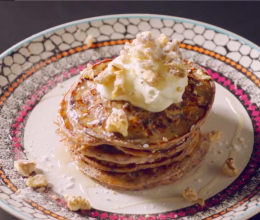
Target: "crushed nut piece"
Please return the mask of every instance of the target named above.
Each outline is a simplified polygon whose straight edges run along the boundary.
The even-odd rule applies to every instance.
[[[222,132],[220,131],[211,131],[211,132],[207,134],[207,140],[211,142],[217,142],[222,136]]]
[[[158,75],[159,74],[151,70],[146,70],[148,71],[144,71],[143,76],[144,81],[150,85],[151,86],[155,86],[158,82],[160,80],[160,76]]]
[[[130,56],[125,52],[127,51],[121,50],[120,52],[120,56],[121,62],[125,64],[129,62],[130,60]]]
[[[121,96],[125,94],[125,90],[124,86],[125,80],[124,72],[125,72],[124,70],[120,70],[115,72],[116,76],[116,80],[114,82],[114,90],[112,92],[112,96],[111,98],[113,101],[116,97]]]
[[[87,68],[85,68],[81,73],[82,76],[86,79],[94,79],[95,74],[93,69],[93,65],[89,63],[87,64]]]
[[[238,175],[239,171],[236,166],[235,163],[234,159],[232,158],[228,158],[223,165],[221,169],[223,173],[227,175],[227,176],[234,177]]]
[[[106,127],[105,127],[108,132],[117,132],[122,134],[122,135],[126,137],[128,134],[128,122],[126,113],[121,109],[112,108],[112,112],[110,116],[107,119],[106,123]]]
[[[123,65],[122,65],[118,63],[114,63],[112,66],[114,71],[124,70],[122,69],[124,69]]]
[[[189,188],[187,188],[183,190],[182,194],[184,198],[187,202],[196,202],[198,200],[198,196],[196,190]]]
[[[161,45],[164,46],[169,42],[169,38],[164,34],[161,34],[158,39]]]
[[[20,175],[28,177],[35,169],[36,167],[36,163],[32,161],[26,160],[19,160],[14,162],[14,167]]]
[[[84,44],[85,44],[89,47],[91,47],[94,41],[94,39],[92,35],[88,35],[84,42]]]
[[[86,210],[90,210],[91,208],[91,207],[88,201],[80,196],[69,195],[65,195],[64,197],[68,207],[71,211]]]
[[[194,74],[197,78],[202,80],[207,79],[211,79],[211,77],[205,73],[200,69],[198,69]]]
[[[26,183],[26,185],[33,188],[40,187],[44,187],[48,185],[48,182],[46,178],[43,174],[38,174],[34,176],[30,176],[27,180]]]
[[[112,72],[106,69],[104,71],[100,72],[98,76],[94,79],[95,82],[99,84],[103,84],[111,82],[113,82],[116,76],[115,72]]]
[[[150,146],[148,144],[144,144],[143,146],[144,148],[148,148]]]
[[[206,205],[205,204],[205,203],[204,199],[200,198],[198,198],[197,203],[202,206]]]
[[[198,198],[197,191],[195,189],[187,188],[183,190],[182,194],[184,198],[187,202],[196,202],[200,204],[202,207],[204,204],[204,199],[200,198]]]

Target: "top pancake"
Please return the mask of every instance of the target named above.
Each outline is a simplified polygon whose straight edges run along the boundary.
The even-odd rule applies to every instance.
[[[201,126],[205,120],[207,115],[211,108],[214,100],[215,90],[214,82],[211,78],[205,79],[198,78],[195,73],[199,68],[207,75],[207,71],[192,63],[188,63],[188,84],[183,95],[183,101],[177,104],[173,104],[161,112],[150,112],[134,106],[130,103],[125,101],[109,100],[102,99],[96,88],[96,83],[92,80],[81,77],[72,87],[66,99],[67,103],[67,116],[74,129],[86,136],[96,139],[100,143],[129,148],[144,150],[143,145],[149,143],[149,150],[157,150],[164,149],[182,142],[190,133],[190,131]],[[106,131],[105,126],[106,120],[112,112],[112,108],[123,109],[126,113],[129,125],[128,130],[128,136],[125,137],[118,133],[110,133]],[[93,66],[96,77],[106,67],[110,60],[106,60]],[[164,143],[163,137],[169,140]]]

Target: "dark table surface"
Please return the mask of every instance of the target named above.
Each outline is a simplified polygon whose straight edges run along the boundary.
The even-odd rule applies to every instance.
[[[113,2],[109,1],[103,2],[98,1],[94,2],[47,2],[0,2],[0,53],[22,40],[36,33],[51,27],[75,20],[96,16],[113,14],[134,13],[148,13],[168,15],[182,17],[196,20],[208,23],[226,29],[239,35],[260,46],[260,15],[259,10],[260,6],[260,2],[172,2],[168,1],[164,2]],[[11,216],[0,209],[0,219],[3,220],[18,220]],[[250,219],[255,220],[260,219],[260,214]]]

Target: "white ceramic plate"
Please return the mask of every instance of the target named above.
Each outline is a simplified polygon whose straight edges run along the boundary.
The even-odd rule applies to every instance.
[[[130,15],[126,14],[91,18],[65,24],[39,33],[19,43],[0,55],[0,166],[0,206],[20,219],[71,219],[75,220],[96,218],[116,220],[131,219],[234,219],[246,219],[260,210],[259,178],[260,148],[259,142],[260,122],[259,112],[260,98],[259,87],[260,65],[259,54],[260,48],[247,40],[223,29],[193,20],[168,16],[138,14]],[[124,43],[134,38],[137,32],[149,30],[156,36],[162,32],[171,37],[182,40],[181,48],[184,57],[205,67],[216,82],[216,99],[212,110],[204,126],[202,131],[221,130],[223,134],[220,144],[213,145],[204,162],[199,168],[176,183],[154,189],[137,192],[114,192],[95,184],[78,172],[60,146],[59,139],[54,132],[56,128],[54,124],[59,103],[64,93],[87,63],[117,56]],[[42,193],[26,190],[24,180],[13,168],[13,160],[30,157],[37,161],[37,172],[44,172],[53,187]],[[74,213],[68,210],[62,196],[65,192],[84,196],[88,198],[93,208],[91,211]],[[220,168],[230,152],[232,139],[236,150],[236,162],[241,174],[236,178],[228,178],[219,173]],[[181,198],[181,190],[189,186],[197,189],[206,202],[204,207],[184,202]],[[82,44],[88,34],[94,35],[96,41],[91,49]],[[61,199],[55,201],[52,197],[56,193]],[[14,193],[19,189],[23,192],[18,196]]]

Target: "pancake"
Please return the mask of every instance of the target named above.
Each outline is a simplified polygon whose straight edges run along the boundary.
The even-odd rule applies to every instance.
[[[204,136],[194,149],[191,155],[182,160],[178,162],[174,162],[170,164],[161,166],[156,168],[151,168],[128,173],[124,173],[110,172],[97,169],[92,166],[85,161],[79,158],[76,152],[72,149],[69,151],[72,157],[78,164],[79,169],[85,174],[93,179],[102,185],[116,190],[140,190],[152,188],[162,185],[170,184],[178,180],[190,171],[195,167],[199,165],[204,158],[209,148],[209,142],[206,141]]]
[[[58,127],[57,132],[61,137],[63,142],[69,147],[69,151],[73,160],[77,161],[78,168],[85,174],[102,185],[113,189],[122,190],[139,190],[151,188],[175,182],[199,164],[204,158],[209,148],[209,144],[201,133],[200,128],[206,119],[214,101],[215,91],[215,86],[214,82],[204,69],[195,64],[186,62],[188,67],[188,83],[182,96],[183,101],[172,105],[160,112],[150,112],[135,106],[126,101],[102,99],[96,88],[98,84],[92,79],[85,79],[82,74],[65,95],[62,101],[58,112],[57,123]],[[125,137],[119,133],[106,131],[106,120],[111,114],[113,108],[119,109],[123,109],[126,115],[128,123],[128,136]],[[98,76],[99,73],[105,69],[111,60],[106,60],[93,65],[94,77]],[[204,73],[205,78],[198,76],[198,70]]]
[[[157,159],[154,162],[150,163],[137,163],[121,164],[98,160],[94,158],[88,157],[84,155],[80,154],[77,154],[81,160],[82,159],[90,165],[98,169],[106,171],[117,172],[123,172],[121,173],[128,172],[132,172],[144,169],[160,167],[159,166],[167,165],[171,163],[180,161],[186,157],[189,157],[190,155],[198,144],[199,140],[199,138],[198,137],[198,141],[193,143],[194,144],[170,157],[165,157]]]
[[[136,155],[131,155],[124,152],[131,149],[127,148],[122,148],[121,146],[120,150],[113,146],[109,145],[103,145],[91,147],[86,147],[86,149],[83,145],[79,150],[82,155],[89,157],[96,158],[96,159],[114,163],[125,164],[134,163],[139,164],[151,162],[161,158],[167,158],[172,157],[179,153],[181,151],[185,150],[190,147],[196,145],[197,145],[198,142],[200,137],[200,133],[199,129],[194,132],[194,133],[195,134],[190,137],[183,143],[181,145],[175,146],[169,149],[160,151],[149,151],[133,150]]]
[[[204,122],[208,113],[210,110],[214,101],[215,89],[214,81],[210,78],[204,79],[197,78],[196,72],[199,68],[207,75],[206,70],[200,68],[196,65],[189,63],[188,73],[188,84],[183,95],[183,101],[177,104],[173,104],[161,112],[150,112],[134,106],[130,103],[125,101],[112,101],[102,99],[96,89],[96,83],[92,80],[86,79],[82,77],[77,81],[67,97],[67,116],[76,133],[89,137],[97,139],[100,143],[120,147],[143,150],[143,144],[149,144],[149,150],[159,150],[166,149],[174,145],[181,143],[185,138],[189,136],[191,131],[201,126]],[[105,130],[105,126],[106,120],[111,113],[112,108],[123,109],[127,115],[129,125],[128,128],[128,136],[125,137],[118,133],[110,133]],[[109,61],[107,61],[94,65],[95,75],[100,74],[96,68],[100,65],[106,65]],[[163,137],[170,141],[163,142]],[[87,146],[92,146],[96,144],[91,143]]]
[[[120,147],[120,150],[127,154],[128,154],[141,157],[150,157],[152,158],[169,157],[178,152],[193,144],[194,141],[198,140],[198,137],[200,133],[199,129],[197,129],[192,132],[190,132],[190,135],[183,140],[184,141],[178,144],[162,150],[152,150],[154,151],[146,150],[139,150],[128,148]]]

